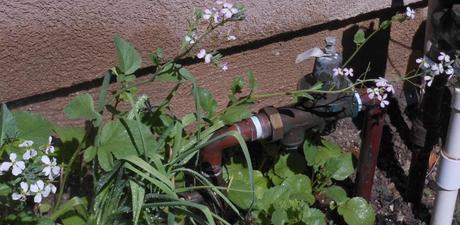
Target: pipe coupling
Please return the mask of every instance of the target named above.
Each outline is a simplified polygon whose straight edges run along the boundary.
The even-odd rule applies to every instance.
[[[268,116],[272,129],[271,139],[272,141],[276,141],[282,139],[284,135],[283,123],[282,122],[281,116],[276,108],[269,106],[271,107],[266,107],[261,110],[261,112],[265,113]]]
[[[460,159],[455,159],[450,157],[443,151],[441,151],[441,157],[436,182],[440,188],[451,191],[460,189]]]

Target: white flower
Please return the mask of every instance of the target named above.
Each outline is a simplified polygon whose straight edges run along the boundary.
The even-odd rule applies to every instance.
[[[389,105],[389,101],[385,99],[387,99],[387,94],[385,93],[382,97],[381,95],[377,96],[377,97],[380,102],[380,106],[381,108],[385,108],[386,105]]]
[[[47,190],[44,185],[44,183],[42,180],[38,180],[36,183],[31,185],[30,187],[30,191],[34,193],[35,193],[34,202],[36,203],[40,203],[44,197],[45,198],[49,196],[50,190]]]
[[[33,145],[33,141],[29,140],[27,140],[18,145],[18,147],[24,148],[31,147]]]
[[[333,71],[333,76],[336,76],[343,75],[343,72],[341,68],[334,68]]]
[[[236,36],[232,35],[229,35],[227,38],[227,40],[231,41],[236,40]]]
[[[411,19],[415,19],[415,10],[414,10],[409,7],[406,8],[406,13],[405,13],[407,18]]]
[[[380,96],[380,92],[379,88],[369,88],[368,87],[367,92],[369,99],[374,99],[376,97],[378,98]]]
[[[347,76],[353,77],[353,69],[351,68],[344,68],[343,71],[344,75]]]
[[[419,58],[415,60],[417,61],[416,62],[419,64],[423,65],[424,68],[429,68],[430,66],[423,58]]]
[[[450,62],[450,56],[446,54],[443,52],[442,51],[438,57],[438,60],[442,62],[443,61],[448,62],[446,63]]]
[[[196,41],[196,32],[191,32],[190,34],[185,36],[185,41],[189,44],[194,44]]]
[[[395,91],[393,85],[389,84],[386,84],[388,85],[384,88],[386,92],[391,93],[393,93],[394,95]]]
[[[28,160],[36,156],[37,156],[37,151],[34,149],[30,149],[28,150],[23,154],[23,158],[24,160]]]
[[[51,181],[52,180],[56,177],[60,175],[60,168],[61,167],[57,166],[56,158],[52,157],[52,162],[49,157],[45,155],[41,157],[41,161],[46,165],[42,171],[46,177],[47,175]]]
[[[375,81],[376,86],[379,87],[386,87],[388,85],[388,81],[384,78],[380,77]]]
[[[54,193],[52,194],[56,193],[57,189],[55,185],[51,183],[50,183],[45,186],[45,190],[49,193]]]
[[[238,13],[239,11],[238,9],[233,7],[233,4],[229,3],[225,3],[224,2],[223,7],[220,12],[226,20],[232,17],[233,15]]]
[[[205,63],[211,63],[212,59],[212,54],[207,54],[205,49],[201,49],[199,53],[196,56],[200,59],[204,58],[205,59]]]
[[[52,138],[50,135],[49,140],[47,147],[45,148],[45,152],[46,154],[53,153],[54,153],[55,149],[54,150],[54,146],[50,145],[52,144]]]
[[[221,67],[223,71],[227,71],[228,69],[228,64],[229,63],[225,62],[221,64]]]
[[[212,11],[208,9],[204,9],[203,12],[203,19],[208,20],[212,17],[213,13]]]
[[[442,64],[441,63],[439,64],[435,64],[431,66],[431,68],[433,75],[438,75],[443,73],[444,72],[444,68]]]
[[[16,193],[15,191],[12,195],[12,199],[15,200],[25,201],[26,200],[26,196],[28,193],[29,185],[25,182],[21,182],[20,185],[21,189],[21,193]]]
[[[25,163],[22,161],[16,161],[17,156],[15,153],[11,153],[9,156],[9,158],[11,162],[3,162],[0,166],[0,171],[8,171],[12,166],[12,174],[15,176],[17,176],[22,173],[25,168]]]
[[[425,82],[428,82],[426,83],[428,87],[430,87],[433,81],[433,77],[428,75],[425,75],[424,78]]]

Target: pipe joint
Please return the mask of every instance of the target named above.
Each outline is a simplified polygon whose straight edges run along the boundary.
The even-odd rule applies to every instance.
[[[460,171],[460,159],[457,159],[449,157],[444,151],[441,151],[441,159],[440,164],[438,169],[438,173],[436,181],[439,187],[445,190],[456,190],[460,189],[460,173],[457,171]]]

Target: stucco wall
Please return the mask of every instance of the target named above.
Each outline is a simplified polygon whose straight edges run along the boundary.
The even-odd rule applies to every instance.
[[[61,111],[68,98],[76,94],[80,88],[70,88],[83,82],[90,83],[115,64],[115,53],[111,40],[116,33],[133,43],[146,59],[147,53],[161,46],[169,57],[174,55],[181,40],[185,34],[185,22],[193,7],[201,8],[209,4],[213,1],[185,0],[129,0],[117,1],[23,0],[21,1],[3,1],[0,7],[0,67],[2,71],[0,77],[0,102],[13,102],[25,109],[42,112],[48,117],[64,122]],[[368,28],[374,18],[394,13],[391,8],[403,10],[402,5],[414,3],[418,6],[424,5],[417,0],[398,1],[394,0],[273,0],[258,1],[242,0],[247,8],[247,19],[234,28],[237,41],[225,41],[213,44],[222,48],[234,47],[231,55],[224,59],[230,63],[230,70],[225,72],[203,65],[190,65],[191,70],[198,78],[201,85],[210,89],[218,95],[217,99],[223,104],[227,93],[218,93],[228,89],[231,79],[249,69],[253,69],[259,81],[259,92],[265,92],[294,88],[296,81],[301,75],[311,71],[311,64],[293,65],[294,56],[303,50],[322,44],[322,39],[329,34],[339,37],[339,44],[344,33],[352,24],[360,22]],[[418,9],[418,20],[400,25],[400,30],[395,29],[391,30],[392,39],[401,39],[401,43],[410,46],[412,36],[423,19],[423,13]],[[165,85],[152,85],[141,90],[153,96],[164,93]],[[44,100],[36,96],[66,87],[70,87],[66,92],[54,98],[49,96]],[[178,111],[184,110],[189,103],[183,90],[184,96],[175,103]],[[410,54],[410,49],[401,50],[396,46],[390,46],[390,59],[393,51],[398,52],[397,58]],[[396,70],[404,70],[406,62],[397,61]],[[25,98],[30,98],[25,105],[16,100]],[[239,51],[239,46],[247,46]],[[287,99],[274,101],[285,102]]]

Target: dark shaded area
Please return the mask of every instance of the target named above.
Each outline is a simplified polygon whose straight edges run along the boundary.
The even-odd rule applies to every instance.
[[[370,19],[381,17],[381,15],[392,15],[397,11],[402,11],[403,9],[400,4],[396,4],[397,8],[389,8],[367,13],[351,18],[344,20],[336,20],[302,29],[279,34],[263,39],[252,41],[248,43],[218,50],[218,51],[224,55],[231,55],[260,48],[264,46],[279,42],[285,42],[299,37],[311,35],[327,29],[333,30]],[[6,103],[11,110],[22,106],[45,101],[58,97],[64,97],[75,92],[89,90],[101,86],[103,80],[103,76],[92,80],[79,83],[69,87],[64,87],[51,91],[31,96],[21,98],[7,102]],[[136,77],[142,77],[148,75],[155,71],[155,67],[149,66],[136,71]],[[190,65],[199,62],[190,57],[179,61],[182,65]],[[409,6],[415,8],[425,7],[428,2],[417,2]],[[395,0],[395,2],[400,2],[399,0]]]

